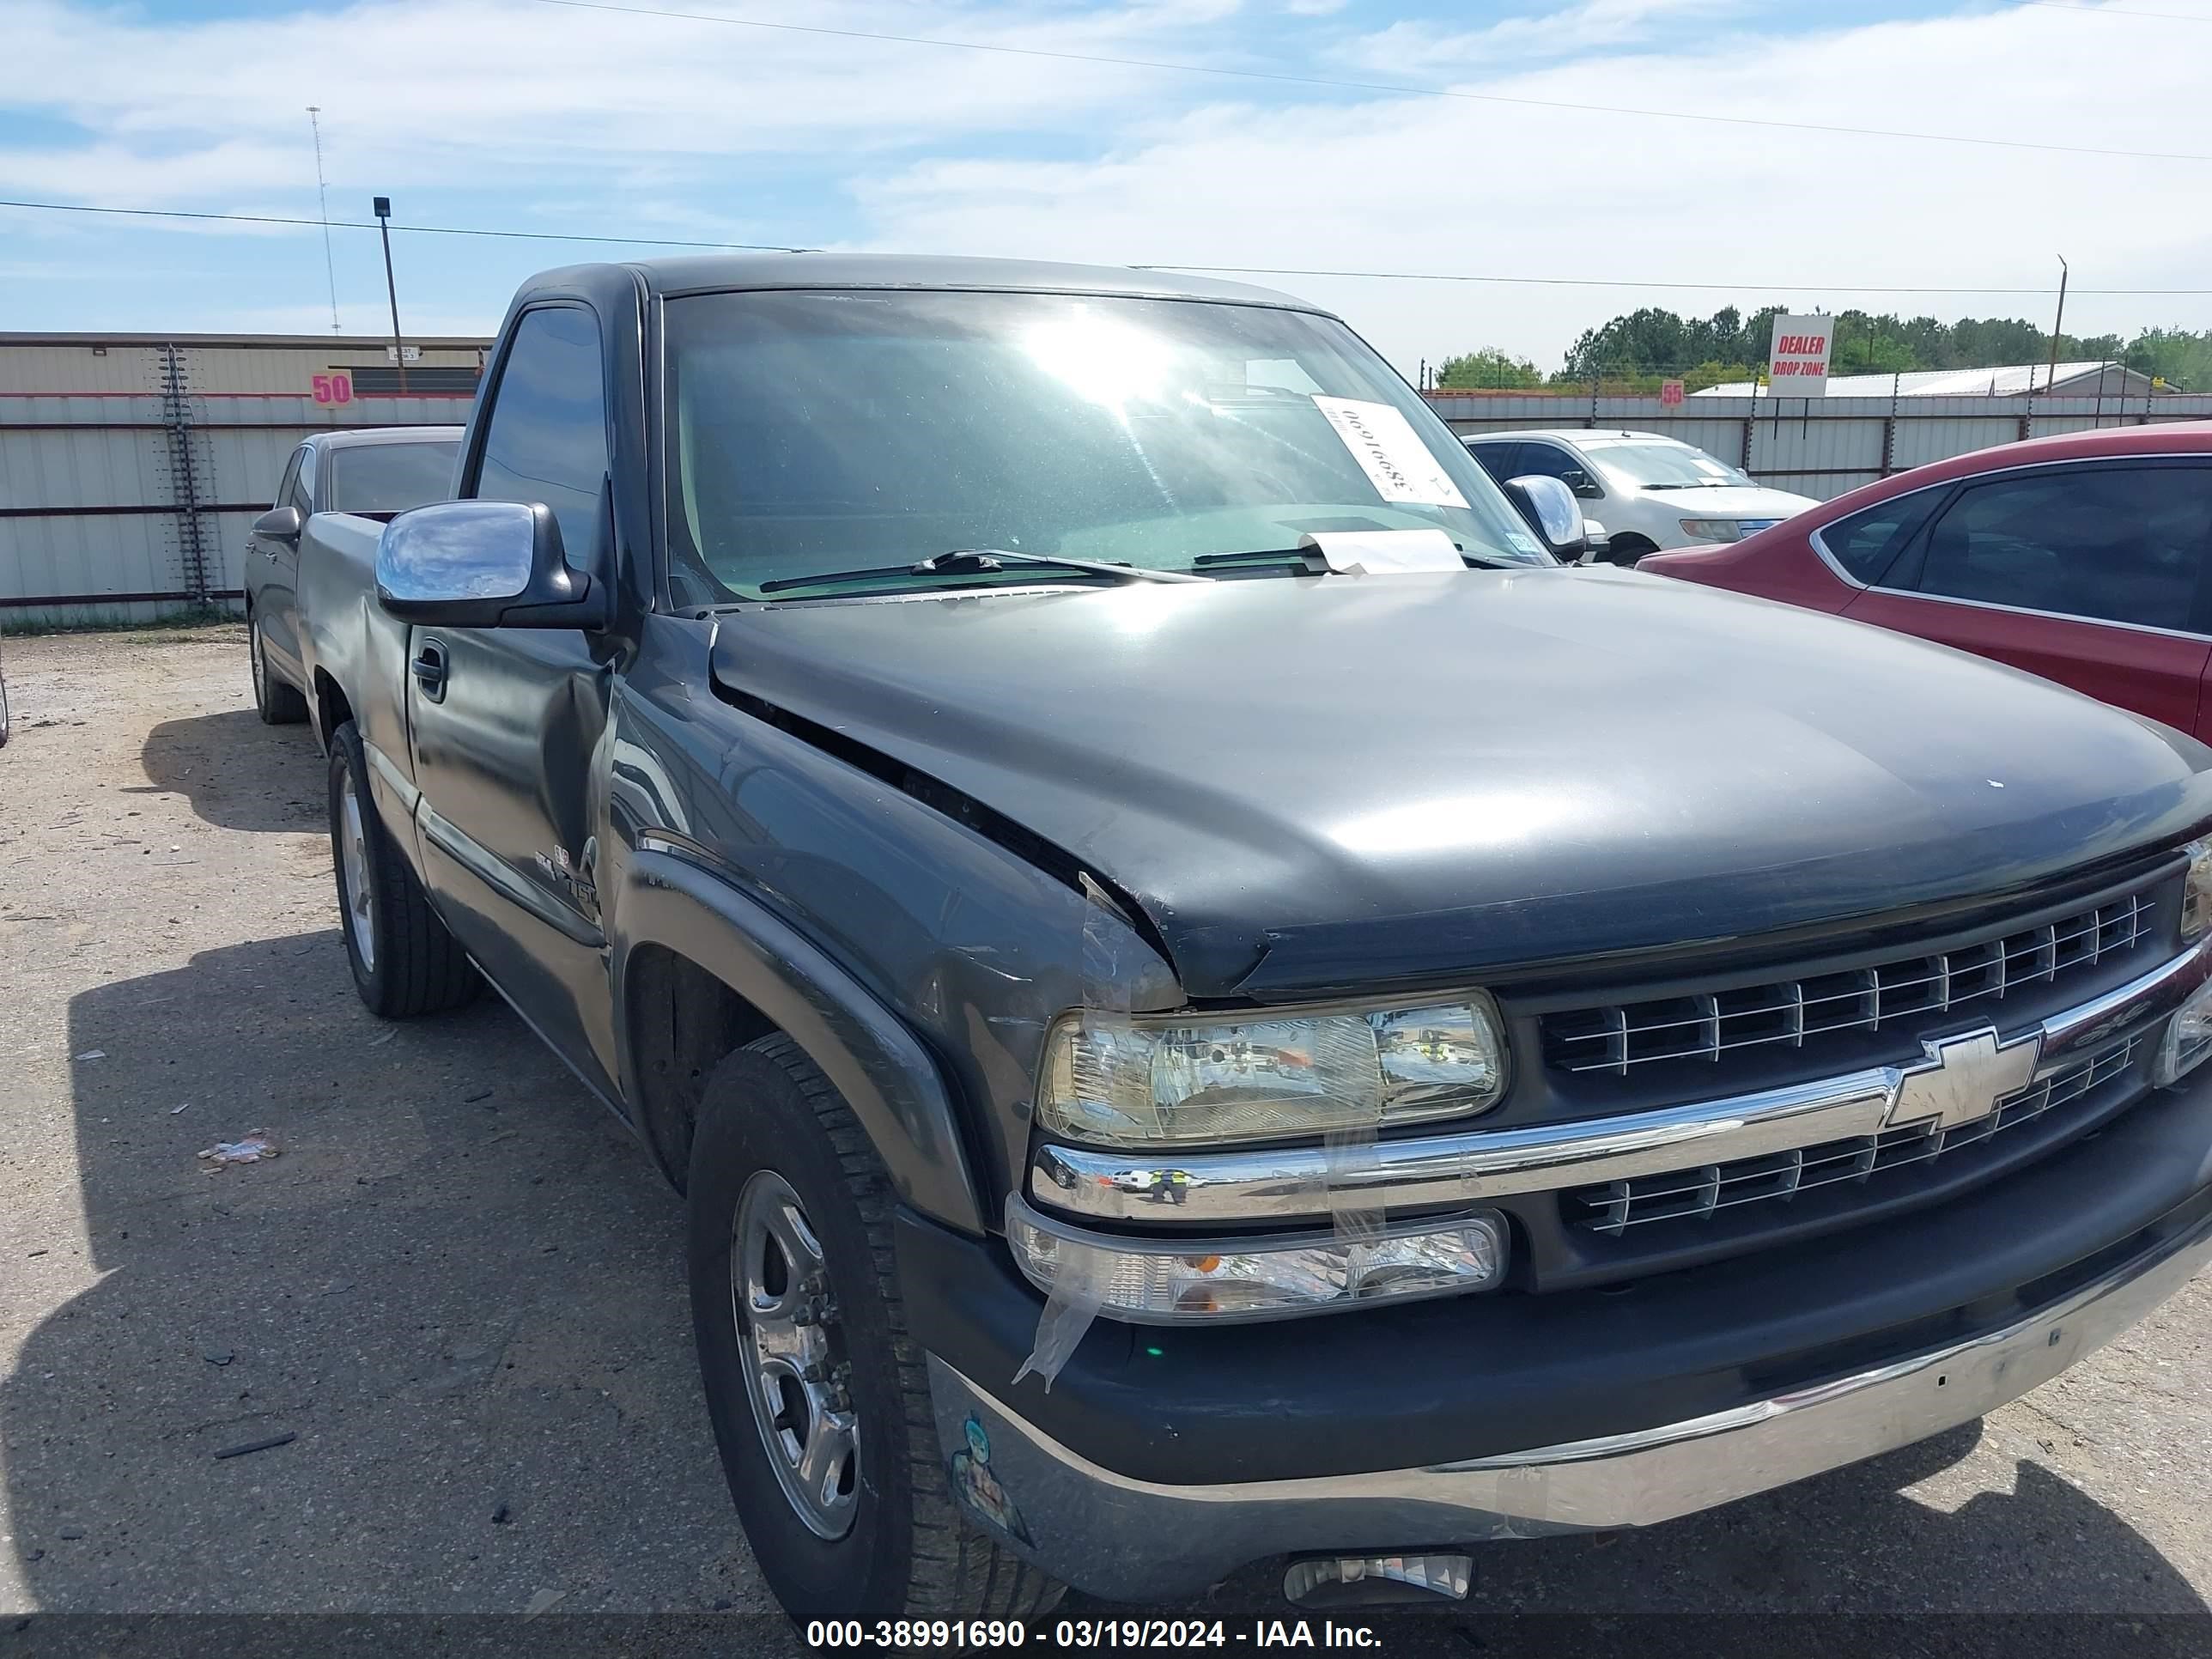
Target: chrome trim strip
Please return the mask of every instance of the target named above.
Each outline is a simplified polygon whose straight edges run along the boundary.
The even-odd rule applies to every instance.
[[[420,809],[416,820],[423,844],[441,853],[458,867],[530,915],[578,945],[598,950],[605,944],[603,933],[579,913],[560,903],[534,884],[523,878],[511,866],[426,805]]]
[[[386,751],[364,735],[362,738],[363,748],[370,767],[372,788],[380,784],[388,792],[397,810],[396,817],[403,820],[412,817],[420,798],[420,791],[404,770]]]
[[[1876,1067],[1723,1099],[1605,1118],[1378,1142],[1359,1160],[1332,1160],[1325,1148],[1310,1146],[1181,1155],[1168,1150],[1100,1150],[1044,1143],[1036,1150],[1028,1184],[1030,1199],[1060,1212],[1102,1221],[1231,1224],[1323,1218],[1348,1198],[1394,1208],[1455,1206],[1778,1153],[1898,1127],[1893,1114],[1923,1097],[1912,1083],[1942,1064],[1931,1042],[1927,1062]],[[1943,1048],[1985,1032],[1992,1056],[2030,1042],[2039,1045],[2030,1084],[2133,1024],[2171,1012],[2212,975],[2212,938],[2135,979],[2008,1039],[1991,1026],[1946,1037]]]
[[[2057,1064],[2098,1045],[2146,1017],[2172,1012],[2212,975],[2212,940],[2207,940],[2106,994],[2045,1019],[2040,1024],[2041,1060],[2039,1076]]]
[[[2088,627],[2118,629],[2142,634],[2203,644],[2209,636],[2203,633],[2159,626],[1931,592],[1877,586],[1864,590],[1887,597],[2060,621]]]
[[[1651,1525],[1763,1492],[1922,1440],[1984,1414],[2039,1386],[2125,1330],[2186,1284],[2212,1255],[2212,1219],[2149,1247],[2073,1293],[1996,1332],[1724,1411],[1621,1434],[1439,1465],[1338,1475],[1203,1486],[1175,1486],[1134,1479],[1103,1468],[1045,1434],[933,1353],[928,1357],[933,1411],[945,1456],[957,1472],[980,1435],[997,1492],[1012,1502],[996,1516],[970,1503],[979,1522],[1000,1528],[1012,1547],[1065,1581],[1095,1595],[1145,1601],[1205,1586],[1262,1557],[1292,1553],[1376,1548],[1447,1538],[1465,1542]]]
[[[1893,1103],[1899,1079],[1897,1067],[1877,1068],[1743,1097],[1611,1118],[1376,1143],[1369,1155],[1334,1168],[1325,1149],[1304,1147],[1164,1158],[1048,1145],[1039,1147],[1029,1184],[1033,1200],[1060,1210],[1100,1219],[1228,1223],[1326,1216],[1334,1198],[1354,1196],[1395,1206],[1455,1205],[1660,1172],[1704,1161],[1725,1161],[1879,1131]]]

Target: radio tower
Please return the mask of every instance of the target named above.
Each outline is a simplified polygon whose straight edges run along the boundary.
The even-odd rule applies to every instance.
[[[310,117],[315,157],[321,221],[331,311],[331,326],[334,336],[341,331],[336,291],[328,215],[326,191],[319,137],[319,106],[305,106]]]

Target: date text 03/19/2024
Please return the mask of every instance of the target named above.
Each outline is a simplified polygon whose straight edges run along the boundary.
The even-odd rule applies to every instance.
[[[1064,1618],[1033,1630],[1018,1621],[878,1620],[817,1620],[805,1630],[807,1646],[817,1649],[939,1649],[959,1647],[1021,1647],[1032,1644],[1060,1649],[1289,1648],[1377,1649],[1382,1644],[1372,1626],[1334,1620],[1272,1619],[1242,1624],[1221,1620],[1104,1619]]]

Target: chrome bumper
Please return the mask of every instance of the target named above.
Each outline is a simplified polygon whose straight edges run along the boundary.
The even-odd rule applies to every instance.
[[[974,1517],[1056,1577],[1096,1595],[1142,1601],[1191,1593],[1263,1557],[1314,1552],[1376,1552],[1648,1525],[1705,1510],[1911,1443],[1976,1418],[2043,1383],[2137,1321],[2212,1261],[2212,1218],[2150,1249],[2032,1316],[1983,1337],[1709,1416],[1607,1437],[1441,1466],[1246,1484],[1181,1486],[1128,1479],[1097,1466],[1042,1433],[933,1354],[928,1362],[935,1419],[954,1496]]]
[[[1929,1060],[1916,1065],[1878,1066],[1771,1090],[1616,1117],[1378,1142],[1358,1160],[1333,1166],[1328,1152],[1316,1146],[1187,1155],[1040,1146],[1030,1176],[1029,1195],[1036,1203],[1086,1219],[1186,1224],[1323,1218],[1347,1200],[1395,1211],[1482,1203],[1509,1195],[1591,1185],[1874,1135],[1941,1114],[1947,1123],[1973,1121],[1960,1098],[1961,1079],[1936,1051],[1978,1038],[1986,1045],[1984,1076],[2014,1088],[2029,1086],[2127,1030],[2172,1014],[2212,975],[2212,939],[2206,940],[2109,992],[2007,1036],[1989,1026],[1929,1046]],[[1985,1113],[1999,1103],[1992,1093],[1975,1103]]]

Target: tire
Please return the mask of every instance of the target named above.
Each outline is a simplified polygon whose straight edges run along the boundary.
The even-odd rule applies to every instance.
[[[273,726],[301,723],[307,718],[308,709],[305,696],[295,687],[273,674],[269,668],[259,622],[250,611],[247,617],[249,634],[249,667],[257,712],[263,723]]]
[[[433,911],[420,883],[378,820],[368,792],[365,753],[356,726],[350,720],[338,726],[330,743],[328,796],[332,848],[343,936],[356,989],[370,1012],[386,1018],[406,1018],[459,1007],[472,1000],[481,989],[481,979],[465,954]]]
[[[1613,538],[1603,562],[1622,568],[1633,568],[1643,557],[1656,550],[1655,544],[1641,536],[1626,535]]]
[[[922,1352],[907,1329],[891,1240],[892,1196],[884,1169],[843,1098],[788,1038],[775,1033],[729,1055],[711,1075],[703,1091],[688,1170],[689,1273],[702,1376],[726,1480],[766,1583],[799,1625],[817,1619],[1036,1619],[1058,1601],[1063,1587],[971,1524],[956,1505],[936,1433]],[[786,1488],[793,1454],[771,1449],[773,1393],[793,1432],[803,1423],[809,1446],[825,1426],[850,1429],[853,1449],[832,1504],[808,1504]],[[815,1247],[820,1280],[785,1271],[782,1294],[755,1300],[754,1289],[775,1285],[747,1244],[761,1207],[791,1222],[786,1204],[799,1211],[797,1235]],[[811,1346],[805,1351],[830,1381],[811,1389],[792,1374],[772,1379],[753,1343],[775,1307],[806,1308],[799,1321],[772,1322]],[[786,1267],[807,1266],[803,1252],[781,1246]],[[835,1305],[828,1322],[816,1320],[824,1299]]]

